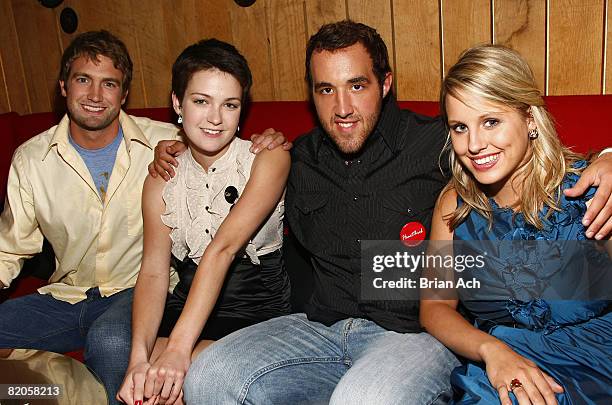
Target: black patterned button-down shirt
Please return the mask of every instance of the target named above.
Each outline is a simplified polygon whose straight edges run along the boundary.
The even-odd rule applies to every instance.
[[[360,266],[360,245],[362,240],[398,240],[403,226],[408,222],[419,221],[429,232],[432,212],[438,194],[447,181],[441,172],[440,163],[446,173],[448,158],[439,158],[446,138],[446,131],[442,120],[418,115],[406,110],[400,110],[392,95],[385,99],[379,121],[359,155],[348,161],[339,151],[321,128],[317,128],[297,140],[292,151],[292,166],[289,178],[286,199],[286,213],[291,231],[310,254],[314,275],[314,290],[306,311],[309,319],[329,325],[339,320],[351,317],[370,319],[387,329],[402,332],[413,332],[421,330],[418,321],[418,301],[361,301]]]

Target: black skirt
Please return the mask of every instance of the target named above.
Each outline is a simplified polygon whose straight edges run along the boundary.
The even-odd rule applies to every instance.
[[[217,340],[239,329],[276,317],[290,313],[290,285],[288,276],[285,270],[281,249],[259,257],[260,265],[253,265],[248,258],[237,258],[229,268],[219,298],[200,335],[199,340]],[[197,264],[190,259],[181,261],[172,256],[173,265],[177,271],[179,278],[179,282],[172,293],[168,295],[162,320],[158,333],[158,337],[168,337],[177,321],[184,307],[189,290],[197,269]]]

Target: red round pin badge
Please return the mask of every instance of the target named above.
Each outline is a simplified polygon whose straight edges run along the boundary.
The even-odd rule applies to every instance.
[[[426,230],[424,226],[419,222],[412,222],[406,223],[403,227],[400,232],[400,239],[406,246],[411,247],[418,246],[425,239],[426,235]]]

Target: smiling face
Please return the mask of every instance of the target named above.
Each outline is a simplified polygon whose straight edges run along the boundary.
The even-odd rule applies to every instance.
[[[531,155],[531,148],[529,139],[527,134],[529,130],[535,128],[534,121],[515,109],[490,102],[482,98],[466,92],[457,92],[458,99],[449,94],[446,98],[445,103],[453,150],[461,163],[475,178],[491,196],[502,196],[506,203],[514,203],[516,195],[521,190],[517,188],[516,176],[517,170],[527,162]]]
[[[119,113],[128,93],[122,89],[123,73],[114,67],[112,60],[105,56],[99,55],[97,61],[84,57],[78,57],[71,65],[67,82],[60,81],[61,94],[66,98],[68,113],[70,117],[70,128],[72,137],[77,143],[86,148],[98,148],[108,145],[116,137],[119,127]]]
[[[192,153],[195,159],[206,169],[227,151],[235,135],[239,122],[241,110],[242,87],[236,78],[230,74],[214,69],[196,71],[189,81],[182,100],[179,100],[173,92],[172,96],[174,108],[177,113],[183,116],[183,128],[188,138]]]
[[[324,129],[342,153],[351,154],[359,152],[376,125],[381,111],[382,100],[387,94],[391,86],[392,78],[391,73],[387,74],[381,87],[373,71],[373,65],[369,54],[363,45],[358,43],[349,47],[333,51],[315,51],[311,58],[311,73],[313,85],[313,98],[319,119]]]

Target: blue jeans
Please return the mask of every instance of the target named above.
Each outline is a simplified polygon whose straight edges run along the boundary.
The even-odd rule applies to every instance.
[[[62,353],[85,348],[84,357],[86,364],[98,375],[105,387],[111,404],[118,404],[115,396],[122,382],[128,364],[131,341],[131,313],[133,294],[133,289],[126,290],[108,297],[101,297],[97,288],[87,290],[87,298],[75,304],[71,304],[54,298],[50,295],[34,294],[7,300],[0,305],[0,348],[28,348]]]
[[[452,353],[427,333],[414,333],[402,334],[386,330],[371,321],[360,319],[345,319],[328,327],[320,323],[309,321],[303,313],[276,318],[238,331],[216,342],[200,354],[190,367],[183,387],[187,404],[416,404],[421,405],[446,403],[451,397],[450,373],[459,363]]]

